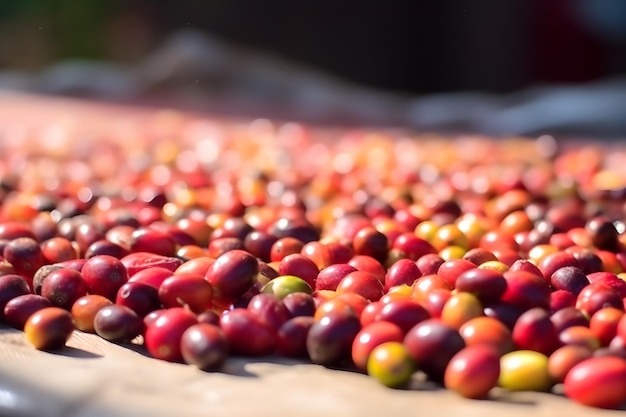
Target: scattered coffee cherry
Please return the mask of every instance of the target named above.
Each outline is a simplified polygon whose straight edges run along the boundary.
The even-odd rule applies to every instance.
[[[37,311],[29,317],[24,326],[24,331],[27,341],[34,347],[39,350],[57,350],[63,348],[71,336],[75,328],[72,316],[67,310],[57,307],[47,307]]]
[[[500,374],[498,383],[500,386],[512,391],[547,391],[553,386],[554,382],[550,374],[548,357],[542,353],[530,350],[516,350],[503,355],[500,360]]]
[[[404,386],[409,382],[415,370],[415,364],[405,345],[397,341],[387,341],[373,348],[367,360],[367,374],[374,378],[386,386],[395,388]]]
[[[143,320],[146,325],[145,336],[145,345],[150,355],[158,359],[173,362],[183,362],[181,350],[181,339],[184,332],[191,326],[197,323],[197,316],[183,307],[175,307],[164,310],[156,316],[153,322]]]
[[[588,406],[603,408],[614,408],[623,404],[626,400],[626,360],[612,356],[589,358],[575,365],[567,374],[564,381],[564,394],[575,401]]]
[[[444,376],[444,386],[456,392],[463,397],[474,399],[481,399],[488,398],[490,390],[497,385],[500,374],[500,356],[497,350],[488,345],[479,344],[474,346],[469,346],[463,349],[453,356],[446,368]]]
[[[104,339],[114,342],[120,342],[127,343],[144,332],[144,323],[141,317],[128,307],[116,304],[103,307],[99,310],[94,317],[94,329],[97,334]]]
[[[85,263],[81,271],[85,283],[90,294],[96,294],[101,295],[113,301],[116,297],[118,290],[128,279],[127,271],[123,263],[118,259],[112,256],[106,255],[99,255],[88,259]]]
[[[227,339],[223,331],[219,326],[205,323],[199,323],[191,326],[185,330],[181,337],[181,353],[185,363],[193,365],[202,370],[206,371],[219,369],[226,360],[229,352],[228,343]]]
[[[0,318],[4,319],[4,310],[6,305],[13,299],[18,296],[31,293],[29,285],[26,279],[18,275],[12,274],[9,274],[0,276]]]
[[[87,295],[87,286],[81,273],[75,270],[67,268],[60,268],[48,274],[41,287],[41,295],[48,299],[55,306],[63,308],[69,311],[75,302],[81,297]]]
[[[90,294],[81,297],[75,301],[71,308],[71,313],[75,323],[76,328],[81,331],[91,333],[95,333],[94,320],[97,313],[104,307],[112,305],[112,301],[105,297],[97,294]]]
[[[4,321],[9,325],[19,330],[23,330],[25,324],[29,317],[36,312],[46,307],[52,307],[52,303],[46,298],[42,296],[34,294],[23,294],[9,300],[4,307]]]
[[[386,321],[377,321],[369,324],[361,329],[354,339],[352,346],[352,359],[356,367],[362,370],[366,370],[368,365],[368,360],[373,349],[385,342],[402,342],[404,334],[400,328],[394,324]]]
[[[26,278],[31,279],[40,267],[44,265],[45,260],[40,246],[38,242],[32,238],[28,237],[19,237],[8,242],[4,248],[3,255],[4,259],[12,265],[17,274],[24,276]]]

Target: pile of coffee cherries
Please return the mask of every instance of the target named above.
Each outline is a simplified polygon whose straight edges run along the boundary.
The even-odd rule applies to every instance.
[[[48,113],[3,121],[0,169],[0,320],[24,332],[27,341],[39,350],[62,349],[74,331],[92,332],[112,342],[141,344],[154,359],[192,364],[203,370],[218,370],[230,354],[247,357],[277,355],[365,372],[389,387],[405,387],[419,374],[467,398],[488,398],[494,387],[515,391],[546,391],[562,389],[566,396],[584,405],[607,408],[623,407],[626,397],[626,148],[610,144],[556,142],[553,137],[496,139],[477,136],[444,136],[383,129],[312,128],[292,122],[219,120],[171,111],[146,111],[136,114],[101,110],[58,113],[51,107]]]

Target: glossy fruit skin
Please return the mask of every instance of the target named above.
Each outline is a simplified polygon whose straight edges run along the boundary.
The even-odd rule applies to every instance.
[[[180,348],[180,343],[182,335],[187,328],[197,323],[197,319],[195,315],[188,310],[181,307],[176,307],[161,311],[152,323],[146,323],[146,329],[144,337],[145,341],[144,343],[148,351],[152,357],[163,360],[173,362],[184,362]]]
[[[488,397],[491,389],[497,385],[500,373],[500,356],[497,350],[488,345],[467,346],[452,357],[445,371],[444,378],[444,385],[447,389],[451,389],[463,397],[473,399],[483,399]]]
[[[342,264],[334,264],[321,269],[316,279],[316,283],[315,290],[319,291],[322,290],[330,290],[335,291],[343,278],[351,272],[357,271],[357,269],[346,263]]]
[[[537,276],[544,279],[543,274],[539,268],[533,263],[527,259],[519,259],[510,266],[509,271],[514,272],[521,271],[528,272]]]
[[[604,271],[599,271],[587,275],[588,280],[592,284],[600,283],[608,286],[616,292],[620,298],[626,297],[626,281],[622,280],[615,274],[610,272]]]
[[[315,321],[312,316],[297,316],[286,321],[278,330],[276,336],[276,352],[278,355],[295,358],[308,358],[306,342],[309,330]]]
[[[6,305],[10,300],[18,296],[31,293],[28,282],[21,276],[13,274],[9,274],[0,276],[0,319],[4,319],[4,314],[3,312]]]
[[[100,225],[93,222],[87,221],[78,225],[77,226],[74,235],[74,239],[79,249],[80,253],[84,253],[91,244],[97,241],[104,239],[104,234]]]
[[[577,296],[570,292],[565,290],[555,290],[550,295],[550,312],[554,313],[560,310],[570,307],[575,307]]]
[[[432,380],[439,382],[443,381],[445,370],[451,358],[462,349],[465,347],[465,343],[458,331],[444,324],[436,319],[428,319],[417,324],[407,333],[404,339],[404,343],[409,353],[417,364],[418,368],[422,369]]]
[[[16,221],[5,221],[0,224],[0,239],[13,240],[22,237],[28,237],[34,239],[35,237],[33,233],[27,225],[23,223]]]
[[[498,258],[491,251],[480,248],[474,248],[467,251],[463,257],[463,259],[472,262],[476,267],[486,262],[491,261],[498,261]]]
[[[485,315],[498,320],[504,324],[508,328],[512,331],[515,324],[518,319],[525,310],[522,308],[513,304],[500,302],[485,306],[484,311]]]
[[[265,232],[257,230],[253,230],[246,235],[243,242],[244,245],[244,249],[263,261],[266,262],[271,262],[271,249],[273,245],[277,240],[277,237]]]
[[[253,230],[252,226],[247,223],[243,218],[239,217],[229,217],[224,220],[221,226],[212,231],[210,238],[213,239],[224,237],[235,237],[242,240]]]
[[[431,317],[436,318],[440,318],[444,307],[447,302],[452,296],[452,292],[448,290],[439,288],[432,290],[426,295],[426,299],[422,300],[421,303],[426,309],[429,313]]]
[[[453,328],[458,329],[466,322],[473,318],[483,316],[483,307],[479,299],[472,294],[467,292],[456,292],[450,297],[444,305],[440,315],[440,320],[445,324]]]
[[[158,290],[158,297],[162,305],[166,308],[186,306],[193,312],[197,314],[212,308],[213,288],[211,284],[200,275],[192,274],[179,274],[171,276],[163,281]]]
[[[133,310],[139,317],[144,317],[152,311],[161,308],[162,305],[159,296],[158,290],[153,286],[137,281],[130,282],[130,281],[122,285],[119,289],[114,304],[123,305]]]
[[[589,318],[581,311],[574,307],[568,307],[561,310],[555,312],[551,315],[550,319],[554,325],[557,333],[560,333],[567,328],[573,326],[589,326]]]
[[[149,267],[139,271],[133,275],[129,277],[128,282],[137,282],[149,285],[158,290],[163,281],[168,278],[172,276],[173,272],[167,268],[161,267]]]
[[[422,276],[422,273],[414,261],[404,258],[406,259],[400,259],[392,264],[388,269],[384,278],[384,287],[386,291],[395,286],[403,284],[412,285],[418,278]]]
[[[512,304],[525,310],[536,307],[548,309],[550,305],[550,289],[548,283],[543,279],[529,272],[521,271],[513,272],[510,270],[503,274],[507,282],[507,288],[500,300],[506,303]]]
[[[273,294],[265,293],[253,295],[248,304],[247,309],[263,321],[267,325],[276,331],[287,321],[291,318],[291,314],[280,298]]]
[[[46,240],[40,244],[42,255],[44,258],[44,263],[50,264],[78,258],[79,254],[77,250],[70,240],[59,236],[56,236]]]
[[[470,293],[474,295],[483,303],[497,303],[506,291],[508,286],[507,282],[502,273],[494,270],[488,269],[473,268],[462,272],[457,278],[455,282],[455,287],[458,291]]]
[[[387,271],[383,264],[377,260],[369,256],[363,255],[354,255],[347,263],[355,268],[360,271],[365,271],[369,272],[373,274],[382,282],[384,282]]]
[[[439,268],[445,261],[442,257],[435,253],[423,255],[415,262],[418,268],[422,275],[436,274]]]
[[[276,342],[276,331],[254,314],[246,309],[237,308],[222,314],[220,321],[220,326],[223,330],[227,338],[231,353],[235,355],[248,356],[263,356],[271,354],[274,350]]]
[[[291,317],[304,316],[308,316],[312,317],[315,312],[315,302],[311,294],[306,293],[302,292],[295,292],[286,295],[282,300],[285,306],[290,313]]]
[[[244,244],[242,240],[238,238],[234,237],[222,237],[211,240],[208,246],[207,253],[208,256],[215,259],[227,252],[234,250],[244,250]]]
[[[232,250],[221,255],[208,269],[205,278],[213,287],[213,298],[216,305],[225,306],[234,302],[251,288],[254,282],[254,278],[258,272],[259,268],[258,262],[256,258],[248,252],[241,250]]]
[[[533,350],[544,354],[549,355],[560,346],[559,336],[553,323],[550,319],[550,315],[548,311],[540,308],[533,308],[523,313],[518,319],[512,331],[512,339],[517,349],[522,350]]]
[[[574,267],[578,268],[579,264],[575,257],[571,253],[563,252],[559,251],[548,255],[539,263],[539,268],[543,275],[546,280],[550,282],[553,274],[558,270],[565,267]]]
[[[595,336],[588,326],[572,326],[562,331],[559,335],[559,339],[562,345],[575,345],[584,346],[594,351],[602,347],[600,340]]]
[[[216,325],[203,323],[199,323],[191,326],[184,331],[181,338],[181,352],[184,362],[206,371],[219,369],[227,359],[229,351],[228,342],[226,336],[221,328]]]
[[[386,321],[394,324],[399,327],[405,336],[414,326],[426,320],[430,319],[430,314],[422,305],[410,299],[397,299],[384,304],[374,318],[375,321]]]
[[[278,274],[282,276],[287,275],[291,275],[296,276],[304,280],[311,288],[315,288],[315,282],[319,273],[319,269],[315,263],[309,258],[299,253],[294,253],[284,257],[279,264]]]
[[[548,357],[541,353],[528,350],[516,350],[503,355],[500,360],[500,377],[498,383],[500,386],[512,391],[547,391],[552,387],[553,382],[548,369]]]
[[[589,327],[593,334],[596,336],[603,346],[608,346],[616,335],[620,321],[625,314],[622,310],[612,307],[607,307],[597,311],[591,318],[589,322]]]
[[[606,356],[604,357],[596,357],[585,360],[579,363],[572,368],[565,378],[564,383],[564,392],[567,397],[581,404],[593,407],[606,408],[615,408],[623,405],[626,401],[626,360],[612,356]]]
[[[123,263],[118,259],[114,257],[106,255],[101,255],[90,258],[86,261],[81,271],[84,280],[87,286],[87,289],[90,294],[96,294],[104,296],[112,301],[115,300],[118,290],[128,279],[127,271]]]
[[[282,259],[291,254],[299,254],[304,247],[304,243],[296,238],[290,237],[285,237],[275,240],[270,249],[270,255],[269,257],[271,261],[282,261]]]
[[[220,316],[216,311],[212,310],[208,310],[201,313],[197,315],[197,319],[198,323],[212,324],[217,325],[219,326]]]
[[[24,326],[24,331],[27,341],[38,350],[58,350],[64,347],[74,331],[74,324],[72,316],[67,310],[57,307],[46,307],[36,312],[29,317]]]
[[[169,257],[173,257],[176,253],[176,243],[172,237],[168,234],[152,228],[139,228],[131,233],[129,248],[131,252],[147,252],[158,255]]]
[[[329,246],[319,241],[311,241],[303,245],[299,253],[303,255],[313,261],[317,267],[321,270],[333,264],[331,258],[331,254]]]
[[[88,294],[75,301],[71,308],[71,313],[74,319],[75,325],[77,329],[84,332],[93,333],[95,332],[94,325],[94,320],[95,316],[100,309],[106,306],[109,306],[113,304],[111,300],[103,296],[95,294]]]
[[[90,244],[86,249],[84,253],[84,258],[88,259],[95,256],[102,255],[107,255],[115,257],[121,259],[129,254],[129,250],[117,244],[105,239],[100,239],[102,240],[97,240]]]
[[[4,249],[3,256],[15,269],[16,273],[27,278],[32,278],[37,270],[44,265],[44,258],[39,243],[32,238],[26,237],[19,237],[8,242]]]
[[[588,347],[579,345],[565,345],[553,352],[549,357],[548,369],[551,377],[556,383],[562,383],[569,372],[575,365],[587,359],[592,357],[593,353]]]
[[[282,299],[291,294],[300,292],[308,294],[312,294],[313,292],[312,288],[302,279],[296,276],[290,275],[286,275],[284,276],[279,276],[272,279],[261,289],[261,292],[273,294],[279,298]]]
[[[603,216],[597,216],[588,220],[585,226],[587,232],[591,239],[593,245],[598,248],[615,252],[619,248],[618,233],[613,223]]]
[[[340,281],[336,289],[337,293],[342,293],[349,292],[356,293],[371,301],[378,301],[385,293],[383,284],[381,282],[376,276],[371,273],[364,271],[358,271],[358,270],[349,273]]]
[[[160,309],[154,310],[146,315],[143,319],[146,329],[154,324],[157,320],[164,312],[168,310],[169,309],[161,308]],[[198,317],[199,316],[196,316],[196,320],[197,322],[201,322]],[[219,324],[219,315],[217,323]]]
[[[587,314],[588,317],[592,317],[599,310],[606,307],[614,307],[623,310],[624,308],[624,303],[617,293],[610,287],[604,284],[598,283],[587,285],[579,294],[576,303],[576,308]]]
[[[415,364],[404,345],[400,342],[396,341],[387,341],[376,346],[371,352],[368,358],[366,367],[368,375],[376,379],[385,386],[394,388],[406,385],[410,380],[415,370]]]
[[[4,308],[4,322],[9,325],[19,330],[23,330],[25,324],[29,317],[36,312],[44,308],[52,306],[52,303],[46,298],[42,296],[34,294],[23,294],[12,299],[7,302]]]
[[[405,232],[396,237],[393,241],[391,248],[398,251],[403,254],[403,256],[414,261],[418,260],[423,255],[437,252],[435,248],[427,241],[418,237],[413,232]]]
[[[436,273],[445,280],[449,284],[451,288],[456,288],[456,281],[459,276],[467,271],[476,269],[476,265],[471,262],[467,260],[461,259],[455,259],[449,260],[441,264]]]
[[[583,250],[572,253],[577,260],[579,265],[585,274],[589,274],[603,270],[603,266],[601,258],[591,250]]]
[[[556,270],[550,277],[550,282],[553,289],[560,290],[566,290],[577,296],[590,282],[585,274],[580,268],[573,266],[566,266]]]
[[[350,311],[359,318],[365,308],[370,302],[360,295],[355,293],[351,293],[346,293],[336,294],[333,300],[339,303],[344,303],[347,307],[346,311]],[[321,318],[316,315],[313,316],[316,318]]]
[[[216,260],[207,256],[202,256],[200,257],[194,258],[186,261],[174,271],[174,274],[186,273],[190,273],[199,274],[205,276],[207,271],[211,264]],[[132,275],[131,279],[134,277]]]
[[[99,336],[109,341],[114,342],[128,343],[133,339],[143,333],[145,329],[143,320],[131,308],[121,305],[114,304],[104,307],[99,310],[94,317],[94,330]]]
[[[444,289],[449,291],[453,290],[448,283],[436,274],[432,274],[430,275],[425,275],[416,280],[412,286],[412,291],[411,298],[419,302],[423,302],[426,298],[429,292],[436,288]]]
[[[356,367],[362,370],[366,370],[369,356],[373,349],[380,344],[391,341],[399,342],[403,341],[404,334],[399,327],[392,323],[384,321],[378,321],[370,324],[362,328],[356,336],[352,345],[352,360]]]
[[[329,257],[330,264],[347,263],[354,255],[354,251],[352,247],[338,241],[334,241],[325,241],[323,244],[327,249]]]
[[[367,304],[361,312],[359,316],[359,319],[362,327],[364,327],[375,321],[376,321],[376,317],[382,309],[386,304],[380,301],[376,302],[372,302]]]
[[[355,315],[337,312],[327,314],[313,324],[310,328],[307,337],[306,344],[308,355],[313,363],[326,366],[337,365],[343,361],[350,358],[352,345],[355,338],[361,328],[359,320]]]
[[[483,316],[470,319],[459,328],[459,332],[463,338],[467,347],[477,345],[486,345],[490,346],[502,355],[513,350],[514,346],[511,332],[507,326],[500,321],[492,317]]]
[[[355,235],[352,241],[352,245],[354,248],[355,254],[370,256],[380,262],[384,262],[387,256],[390,244],[386,235],[371,226],[367,226],[360,229]]]
[[[76,300],[87,294],[87,286],[81,273],[72,269],[62,268],[50,273],[43,282],[41,289],[41,295],[50,300],[53,305],[59,307],[63,308],[69,311]]]

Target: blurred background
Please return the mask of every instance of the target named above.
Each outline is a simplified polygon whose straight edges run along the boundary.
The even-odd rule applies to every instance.
[[[347,1],[143,0],[0,0],[0,88],[140,103],[184,107],[253,116],[293,118],[324,123],[362,123],[406,126],[424,129],[472,131],[494,134],[566,134],[626,138],[626,0],[535,0]]]

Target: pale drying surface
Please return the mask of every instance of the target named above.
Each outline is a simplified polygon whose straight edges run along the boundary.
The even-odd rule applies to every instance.
[[[622,411],[593,410],[579,406],[555,395],[528,393],[504,396],[494,401],[470,401],[459,398],[453,394],[418,382],[409,390],[394,390],[385,388],[369,377],[356,373],[328,369],[310,364],[288,361],[281,363],[275,358],[248,360],[234,358],[228,361],[223,372],[209,373],[200,371],[191,366],[163,362],[145,356],[140,348],[135,349],[111,344],[96,336],[75,332],[66,349],[56,353],[39,352],[27,344],[22,333],[6,327],[0,327],[0,415],[50,417],[148,416],[153,417],[187,416],[191,417],[230,416],[297,416],[301,417],[316,416],[423,416],[534,417],[562,415],[575,416],[601,416],[624,415]]]

